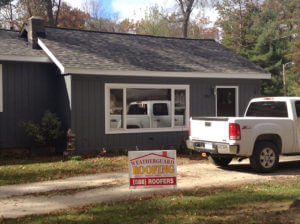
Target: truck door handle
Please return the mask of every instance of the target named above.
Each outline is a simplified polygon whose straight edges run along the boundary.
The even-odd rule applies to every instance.
[[[117,122],[117,120],[115,119],[111,119],[111,122]]]
[[[160,119],[156,119],[157,122],[160,122]]]

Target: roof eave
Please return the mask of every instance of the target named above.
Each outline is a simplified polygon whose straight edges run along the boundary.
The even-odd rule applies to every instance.
[[[0,61],[11,61],[26,62],[30,62],[47,63],[52,63],[52,61],[46,56],[25,56],[9,55],[0,55]]]
[[[126,70],[102,70],[96,69],[76,68],[64,68],[64,74],[70,74],[93,75],[97,75],[120,76],[129,76],[152,77],[163,77],[186,78],[214,78],[237,79],[271,79],[271,73],[254,73],[256,72],[250,73],[226,73],[219,72],[221,73],[198,72],[183,72],[185,71],[179,72],[157,71],[150,71],[142,70],[138,71]]]

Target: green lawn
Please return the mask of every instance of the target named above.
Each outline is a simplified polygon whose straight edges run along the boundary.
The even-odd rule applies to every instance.
[[[300,178],[292,180],[284,180],[272,182],[264,184],[245,185],[227,188],[205,189],[196,189],[192,191],[179,192],[166,195],[153,195],[147,198],[142,198],[134,200],[112,203],[107,203],[74,209],[38,216],[30,216],[16,220],[2,220],[3,223],[107,223],[111,224],[116,223],[181,223],[203,223],[207,224],[214,223],[218,224],[227,223],[239,223],[243,224],[250,223],[282,223],[286,224],[290,223],[294,223],[292,216],[287,213],[287,209],[294,199],[300,195]]]
[[[78,175],[91,174],[95,173],[104,172],[124,170],[127,168],[127,156],[115,156],[113,157],[100,157],[84,159],[80,161],[62,161],[60,157],[45,158],[25,159],[0,159],[0,186],[3,185],[24,183],[57,179],[60,179]]]
[[[128,168],[128,156],[105,156],[103,157],[88,158],[80,161],[62,161],[62,157],[47,157],[37,158],[15,159],[10,158],[2,159],[0,157],[0,186],[11,184],[16,184],[50,180],[67,178],[68,177],[105,172],[110,172],[124,170]],[[178,165],[182,164],[193,163],[198,163],[200,160],[193,160],[183,156],[178,158]]]

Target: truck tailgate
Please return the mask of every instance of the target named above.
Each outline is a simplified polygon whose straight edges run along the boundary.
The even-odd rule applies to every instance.
[[[191,138],[195,140],[200,140],[210,142],[220,142],[227,143],[229,138],[229,129],[228,118],[221,118],[213,117],[215,118],[205,117],[201,117],[197,118],[197,117],[191,119],[190,124]]]

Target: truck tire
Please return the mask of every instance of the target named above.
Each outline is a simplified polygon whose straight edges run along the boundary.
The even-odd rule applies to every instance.
[[[279,154],[276,145],[271,142],[265,141],[260,142],[256,143],[252,156],[250,158],[250,164],[253,169],[259,172],[270,172],[274,170],[278,165],[279,161]]]
[[[219,167],[227,167],[230,162],[231,162],[233,157],[221,157],[212,155],[211,154],[208,158],[211,163]]]

